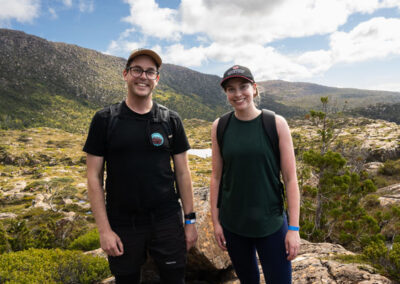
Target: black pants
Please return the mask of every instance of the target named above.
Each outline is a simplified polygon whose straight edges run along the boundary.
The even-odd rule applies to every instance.
[[[241,284],[260,284],[260,275],[256,255],[257,252],[263,270],[266,283],[271,284],[287,284],[291,283],[292,270],[291,266],[291,262],[286,259],[285,239],[287,231],[287,222],[285,217],[284,219],[284,223],[278,231],[268,236],[260,238],[251,238],[238,235],[229,231],[224,228],[224,234],[227,244],[227,249],[238,277]]]
[[[170,269],[167,271],[160,270],[160,277],[163,281],[160,283],[167,284],[172,284],[176,283],[179,284],[184,283],[184,268],[178,268],[174,270]],[[139,284],[140,282],[140,270],[139,272],[129,275],[117,275],[115,276],[116,284]]]
[[[146,262],[147,251],[154,260],[160,272],[160,276],[162,283],[184,283],[184,267],[186,263],[186,247],[184,231],[181,211],[161,220],[152,217],[150,222],[143,223],[133,221],[133,226],[129,227],[112,227],[116,234],[120,237],[124,247],[124,255],[115,257],[108,256],[109,264],[111,272],[116,276],[117,283],[139,283],[141,266]]]

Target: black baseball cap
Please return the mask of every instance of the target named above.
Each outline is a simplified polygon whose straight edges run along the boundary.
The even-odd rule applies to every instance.
[[[224,83],[225,85],[226,81],[232,78],[242,78],[247,80],[252,83],[255,83],[254,78],[250,70],[246,67],[238,65],[235,65],[231,67],[224,73],[223,78],[220,83],[220,84],[224,89]]]

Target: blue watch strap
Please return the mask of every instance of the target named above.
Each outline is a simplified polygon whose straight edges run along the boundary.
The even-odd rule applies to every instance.
[[[196,219],[186,219],[185,222],[185,224],[195,224],[196,223]]]
[[[296,226],[288,226],[288,230],[297,231],[299,231],[300,228]]]

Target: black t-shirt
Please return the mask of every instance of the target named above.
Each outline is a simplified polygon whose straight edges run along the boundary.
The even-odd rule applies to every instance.
[[[124,225],[130,223],[133,215],[146,215],[149,211],[159,215],[166,216],[180,209],[176,196],[174,186],[174,175],[171,165],[171,155],[182,153],[190,148],[181,120],[177,113],[170,110],[170,124],[173,136],[173,149],[168,149],[163,146],[153,146],[159,142],[157,135],[153,141],[150,136],[154,132],[154,126],[150,127],[155,104],[150,112],[146,114],[140,114],[133,112],[123,101],[117,121],[113,127],[111,137],[107,139],[108,124],[110,117],[108,108],[98,111],[92,119],[87,139],[83,149],[87,153],[105,158],[107,175],[106,184],[106,204],[107,212],[111,225]],[[166,138],[164,144],[168,144]]]

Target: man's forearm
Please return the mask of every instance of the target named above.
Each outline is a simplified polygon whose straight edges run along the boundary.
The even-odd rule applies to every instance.
[[[88,181],[88,195],[91,206],[92,211],[99,231],[99,233],[105,232],[111,230],[109,222],[106,211],[105,204],[104,190],[99,182],[92,181]]]
[[[184,212],[186,214],[187,214],[194,211],[193,196],[193,192],[191,179],[190,172],[188,169],[187,171],[185,171],[179,175],[177,175],[177,181],[180,195]]]

